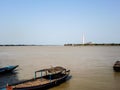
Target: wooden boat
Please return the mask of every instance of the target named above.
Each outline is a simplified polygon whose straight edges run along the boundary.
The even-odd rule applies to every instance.
[[[0,74],[7,73],[12,71],[18,67],[20,65],[16,65],[14,66],[9,66],[1,68],[0,69]]]
[[[58,67],[53,67],[48,69],[44,69],[36,71],[35,72],[35,78],[28,80],[24,81],[14,84],[9,85],[5,88],[7,88],[7,90],[45,90],[49,88],[53,87],[62,83],[65,81],[66,81],[67,77],[69,76],[70,70],[66,70],[65,68],[57,66]],[[37,77],[37,75],[40,75],[40,77]],[[39,73],[41,74],[38,74]]]
[[[120,61],[116,61],[113,67],[114,70],[118,72],[120,72]]]

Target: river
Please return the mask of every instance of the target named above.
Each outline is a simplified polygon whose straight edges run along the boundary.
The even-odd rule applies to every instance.
[[[1,67],[11,65],[19,65],[19,67],[14,73],[10,73],[5,75],[0,75],[0,88],[4,87],[8,82],[8,84],[12,83],[19,82],[19,81],[29,79],[34,77],[34,71],[39,70],[44,68],[48,68],[52,66],[62,66],[66,68],[71,70],[70,76],[71,74],[72,78],[66,82],[56,87],[49,89],[52,90],[120,90],[120,73],[118,72],[114,72],[112,67],[115,62],[115,61],[120,60],[120,46],[75,46],[77,47],[71,46],[1,46],[0,49],[0,65]]]

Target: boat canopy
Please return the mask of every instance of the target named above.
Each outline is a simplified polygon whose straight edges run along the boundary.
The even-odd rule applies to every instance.
[[[54,73],[61,72],[67,69],[64,68],[59,66],[55,66],[57,67],[52,67],[48,69],[44,69],[36,71],[35,72],[35,73],[40,72],[47,72],[48,70],[48,73]]]
[[[54,74],[60,73],[64,71],[66,72],[66,69],[62,67],[58,66],[54,67],[52,67],[47,69],[43,69],[41,70],[35,71],[35,80],[37,76],[37,73],[41,73],[40,74],[41,79],[44,75],[43,74],[44,71],[46,74],[46,75],[50,75],[50,81],[51,79],[51,75]]]

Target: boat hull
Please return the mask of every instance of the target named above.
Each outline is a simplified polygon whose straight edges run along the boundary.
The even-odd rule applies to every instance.
[[[45,90],[51,88],[60,84],[66,81],[69,75],[69,73],[70,71],[66,71],[69,72],[66,74],[61,78],[56,80],[57,81],[52,81],[52,82],[41,85],[36,86],[32,87],[34,86],[29,87],[19,88],[13,88],[13,90]],[[11,86],[12,86],[12,85],[11,84]]]
[[[114,71],[119,72],[120,72],[120,67],[115,67],[114,65],[113,69],[114,67]]]
[[[120,61],[116,61],[113,67],[114,71],[119,72],[120,72]]]
[[[19,66],[17,65],[15,66],[10,66],[2,68],[0,68],[0,74],[8,73],[11,72]]]

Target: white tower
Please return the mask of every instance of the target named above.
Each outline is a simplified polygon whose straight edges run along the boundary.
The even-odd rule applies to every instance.
[[[86,43],[85,42],[84,34],[83,32],[82,40],[82,44]]]

